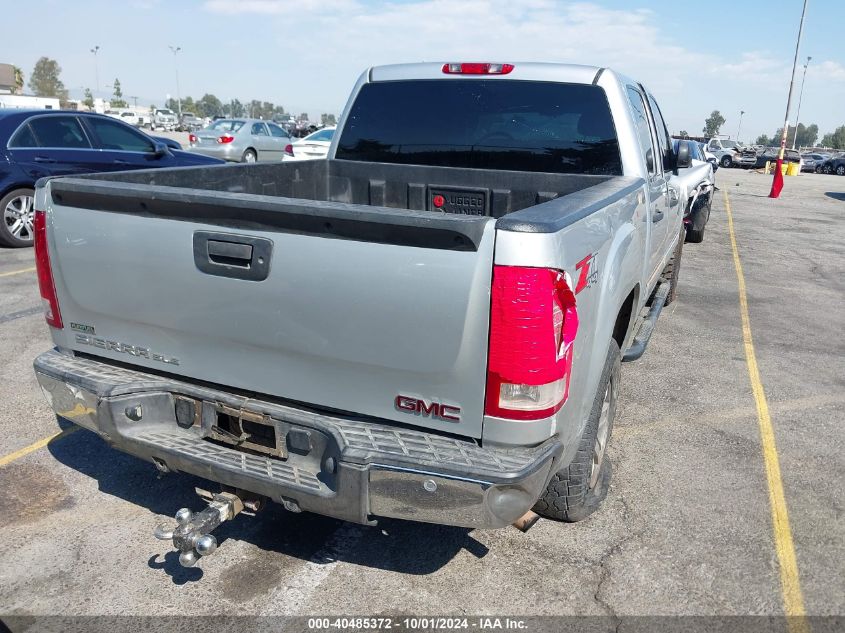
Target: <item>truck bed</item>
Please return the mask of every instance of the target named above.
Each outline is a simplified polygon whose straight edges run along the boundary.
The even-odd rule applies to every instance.
[[[612,180],[613,176],[564,174],[401,165],[335,160],[319,160],[302,162],[221,166],[214,169],[194,168],[124,172],[86,176],[80,179],[131,184],[268,196],[424,211],[437,211],[430,208],[427,193],[433,189],[471,190],[487,193],[489,204],[481,215],[496,218]]]

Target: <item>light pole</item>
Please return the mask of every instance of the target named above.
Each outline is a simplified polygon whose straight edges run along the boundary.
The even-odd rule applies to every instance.
[[[95,74],[96,92],[99,93],[99,85],[98,62],[98,52],[100,49],[100,45],[96,45],[89,51],[94,54],[95,66]]]
[[[794,83],[794,79],[800,47],[801,39],[808,0],[804,0],[803,5],[795,51],[787,102],[785,118],[779,152],[769,197],[772,198],[778,198],[783,187],[783,175],[781,170],[786,146],[788,131],[788,121]]]
[[[137,108],[137,102],[139,97],[137,96],[130,96],[129,98],[133,100],[134,104],[133,105],[134,108]]]
[[[798,131],[798,127],[800,120],[800,111],[803,94],[804,83],[806,78],[806,74],[808,66],[812,58],[808,55],[807,60],[804,66],[804,71],[803,73],[801,87],[799,93],[799,100],[796,115],[796,128],[793,139],[792,148],[794,150],[796,149],[797,135]]]
[[[176,73],[177,102],[178,110],[178,121],[181,126],[181,117],[182,113],[181,108],[181,103],[179,83],[178,60],[177,53],[181,51],[181,47],[177,46],[168,46],[174,55],[174,61]]]
[[[740,112],[740,116],[738,128],[737,133],[737,141],[739,144],[740,140],[740,135],[742,120],[742,118],[745,113],[746,112],[741,110]]]

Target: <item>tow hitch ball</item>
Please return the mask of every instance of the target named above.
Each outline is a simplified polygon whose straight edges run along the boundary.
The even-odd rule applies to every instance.
[[[175,548],[180,552],[179,561],[183,567],[194,567],[201,556],[208,556],[217,549],[217,539],[209,533],[225,521],[235,518],[244,508],[243,500],[235,494],[223,492],[214,494],[208,506],[196,515],[188,508],[179,509],[175,516],[176,526],[172,528],[170,523],[159,524],[154,531],[154,536],[161,540],[171,540]]]

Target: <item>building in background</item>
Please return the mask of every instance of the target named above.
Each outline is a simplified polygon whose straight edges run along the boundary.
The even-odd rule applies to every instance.
[[[0,66],[0,108],[23,109],[61,109],[59,98],[43,97],[38,97],[30,95],[16,94],[17,87],[14,65],[2,63]]]

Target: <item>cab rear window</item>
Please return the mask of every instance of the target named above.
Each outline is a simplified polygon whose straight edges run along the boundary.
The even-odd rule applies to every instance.
[[[559,173],[622,175],[619,145],[605,93],[600,87],[580,84],[486,79],[460,79],[456,80],[421,80],[381,82],[364,85],[356,98],[343,129],[336,154],[337,159],[392,163]]]

